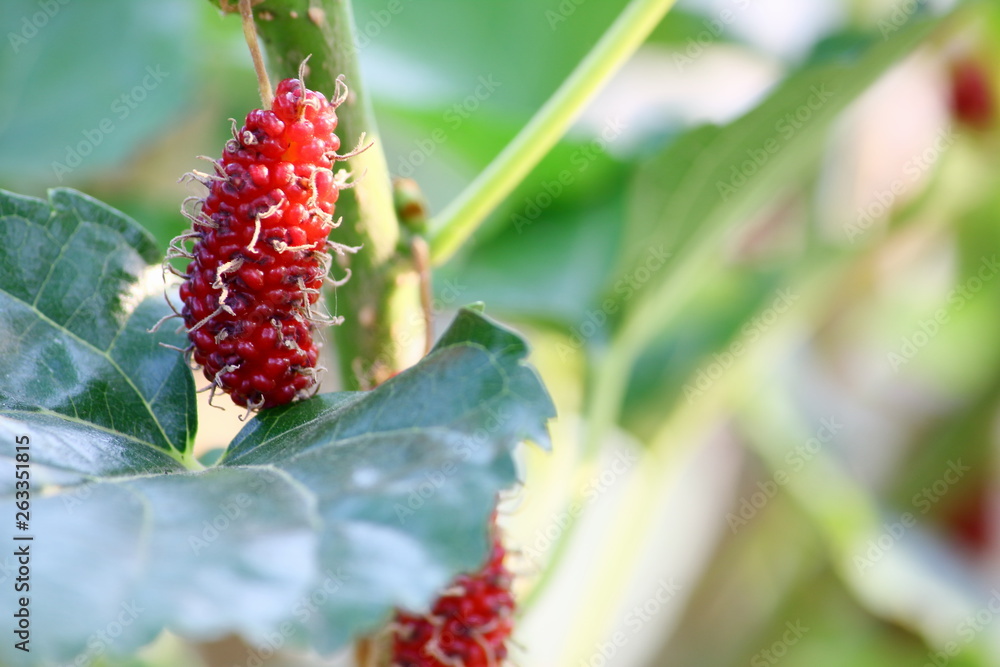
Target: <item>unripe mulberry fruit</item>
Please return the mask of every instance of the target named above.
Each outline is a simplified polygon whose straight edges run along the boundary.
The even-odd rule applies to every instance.
[[[337,124],[336,108],[347,93],[340,81],[335,101],[307,89],[299,78],[280,81],[271,110],[251,110],[242,129],[234,130],[221,159],[213,161],[214,174],[190,173],[209,189],[206,198],[189,197],[181,211],[194,223],[191,231],[175,239],[167,258],[184,257],[190,259],[180,289],[183,317],[191,344],[188,350],[196,364],[201,366],[213,392],[220,388],[230,394],[236,404],[252,409],[274,407],[309,395],[315,391],[319,343],[313,338],[316,325],[338,323],[340,319],[318,314],[317,303],[331,264],[330,250],[341,254],[358,250],[328,240],[329,233],[339,225],[333,216],[339,189],[345,187],[344,172],[334,173],[335,162],[352,155],[339,155],[340,141],[334,131]],[[184,245],[189,239],[195,243],[189,252]]]
[[[507,656],[507,642],[513,630],[514,599],[511,590],[512,576],[504,563],[506,552],[494,526],[494,542],[489,560],[479,572],[458,576],[434,604],[429,613],[423,616],[398,611],[394,625],[392,667],[496,667],[502,664]]]

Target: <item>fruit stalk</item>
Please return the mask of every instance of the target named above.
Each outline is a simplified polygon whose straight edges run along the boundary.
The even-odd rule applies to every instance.
[[[343,74],[352,94],[338,110],[338,133],[348,143],[363,134],[373,146],[343,163],[352,174],[357,185],[342,192],[336,208],[344,220],[339,240],[347,245],[364,247],[351,261],[352,280],[326,295],[331,313],[346,316],[343,325],[332,332],[345,389],[370,388],[416,362],[423,353],[425,327],[420,298],[420,280],[406,243],[402,243],[387,163],[359,66],[352,10],[349,0],[266,0],[254,6],[257,30],[265,45],[272,71],[280,78],[295,77],[302,62],[308,56],[306,78],[309,88],[330,94],[335,90],[337,77]]]
[[[676,0],[631,0],[600,40],[532,119],[489,165],[446,209],[436,216],[430,235],[432,265],[442,265],[465,244],[486,218],[523,180],[560,139],[579,115],[612,76],[640,46],[673,5]]]

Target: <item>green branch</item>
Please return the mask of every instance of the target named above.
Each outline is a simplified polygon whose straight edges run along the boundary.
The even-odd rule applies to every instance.
[[[424,322],[420,304],[419,279],[408,256],[399,254],[401,234],[395,210],[389,172],[369,99],[359,70],[352,9],[349,0],[266,0],[254,8],[258,32],[265,44],[271,68],[283,78],[295,77],[303,60],[308,56],[307,85],[331,97],[336,89],[336,78],[343,74],[352,94],[338,110],[338,133],[347,151],[365,134],[372,147],[347,161],[346,166],[354,175],[355,187],[341,191],[336,213],[345,223],[333,233],[337,242],[364,247],[350,260],[351,280],[328,298],[331,308],[346,317],[343,325],[334,330],[341,373],[347,388],[369,387],[417,361],[423,352]]]
[[[627,59],[631,56],[674,4],[674,0],[633,0],[587,56],[533,118],[514,139],[472,183],[437,218],[431,228],[431,258],[434,265],[441,265],[453,255],[492,211],[506,198],[562,137],[579,114]]]

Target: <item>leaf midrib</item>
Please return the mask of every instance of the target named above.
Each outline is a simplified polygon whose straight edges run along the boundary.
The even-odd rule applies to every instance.
[[[489,398],[489,402],[507,396],[517,396],[518,394],[511,390],[511,379],[505,368],[500,364],[499,359],[510,347],[504,348],[498,352],[474,342],[463,342],[433,351],[419,363],[423,364],[444,352],[457,347],[465,347],[482,351],[487,357],[488,361],[503,379],[503,387]],[[310,446],[298,452],[287,460],[291,460],[319,448],[330,446],[339,446],[356,439],[376,435],[384,435],[414,431],[425,431],[437,429],[461,433],[449,425],[416,426],[365,432],[337,439],[318,445]],[[243,465],[264,465],[252,463],[239,464],[239,459],[247,456],[279,438],[282,438],[312,424],[310,420],[284,430],[274,437],[268,437],[276,424],[269,424],[265,436],[260,442],[244,452],[239,453],[232,459],[223,458],[218,465],[222,466],[232,462],[234,466]],[[371,394],[367,394],[348,404],[339,406],[335,411],[338,418],[367,399]],[[470,414],[481,406],[474,406],[460,413],[451,421],[453,423]],[[384,404],[379,410],[386,409]]]

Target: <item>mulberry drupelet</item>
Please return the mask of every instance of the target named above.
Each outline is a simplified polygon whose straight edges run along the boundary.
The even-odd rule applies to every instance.
[[[513,630],[515,601],[511,591],[512,575],[504,563],[506,552],[494,524],[493,530],[494,538],[491,555],[485,566],[477,573],[458,576],[449,588],[436,601],[428,615],[422,616],[401,612],[397,613],[394,626],[392,666],[398,667],[499,667],[507,657],[507,643]]]

